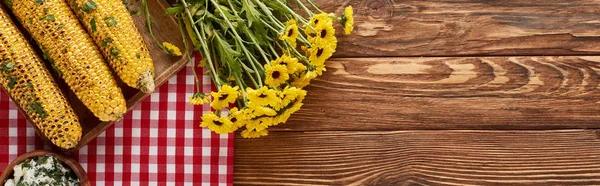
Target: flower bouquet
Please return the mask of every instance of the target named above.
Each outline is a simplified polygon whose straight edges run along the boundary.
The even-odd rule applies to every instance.
[[[203,115],[200,127],[206,127],[219,134],[231,133],[239,129],[244,129],[240,134],[246,138],[255,138],[268,135],[267,128],[286,122],[291,115],[300,109],[307,94],[303,88],[310,84],[310,81],[323,74],[326,69],[324,63],[336,52],[337,42],[335,24],[340,24],[346,35],[352,34],[354,21],[352,6],[347,6],[341,16],[324,12],[310,0],[303,1],[269,0],[178,0],[175,4],[167,10],[166,14],[175,16],[178,20],[183,35],[191,39],[194,49],[201,52],[203,59],[198,65],[206,69],[218,91],[207,94],[202,93],[201,84],[195,71],[197,93],[190,98],[190,103],[196,105],[209,104],[215,110]]]

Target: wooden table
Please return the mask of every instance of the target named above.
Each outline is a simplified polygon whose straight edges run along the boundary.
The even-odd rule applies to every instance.
[[[500,185],[517,184],[551,185],[600,184],[600,130],[600,69],[600,1],[586,0],[553,0],[541,1],[523,0],[399,1],[379,0],[317,0],[326,11],[342,12],[344,6],[354,5],[357,22],[355,35],[348,37],[340,37],[339,49],[334,58],[327,63],[327,73],[307,88],[309,95],[302,111],[292,117],[288,124],[272,128],[269,137],[252,140],[242,139],[236,134],[234,182],[241,185]]]

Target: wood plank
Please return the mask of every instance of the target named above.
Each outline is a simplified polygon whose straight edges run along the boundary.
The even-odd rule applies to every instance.
[[[324,130],[395,130],[418,129],[555,129],[578,128],[598,128],[600,121],[600,57],[469,57],[431,58],[358,58],[332,59],[327,63],[328,71],[307,88],[309,94],[302,110],[293,116],[286,125],[275,126],[271,130],[313,131]],[[319,123],[311,126],[305,123]]]
[[[356,33],[349,37],[344,36],[340,37],[340,46],[336,57],[373,56],[458,56],[475,55],[479,56],[502,55],[595,55],[600,54],[600,14],[598,14],[599,1],[589,0],[574,0],[570,1],[558,0],[537,1],[525,0],[496,0],[492,1],[470,0],[455,1],[439,0],[420,1],[416,0],[340,0],[336,1],[324,0],[314,0],[326,11],[342,12],[345,6],[351,5],[355,8],[356,20]]]
[[[600,185],[600,143],[598,131],[578,130],[524,131],[406,131],[384,132],[272,132],[269,136],[258,139],[240,139],[239,134],[235,144],[234,184],[239,185],[517,185],[521,184],[534,185]]]

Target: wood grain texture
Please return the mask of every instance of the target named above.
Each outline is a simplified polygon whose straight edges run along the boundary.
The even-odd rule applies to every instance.
[[[578,128],[598,128],[600,121],[600,57],[481,57],[417,58],[360,58],[332,59],[327,63],[328,71],[316,80],[307,88],[308,94],[304,107],[297,114],[293,115],[287,124],[273,127],[272,130],[312,131],[327,130],[394,130],[417,129],[555,129]]]
[[[472,0],[451,1],[443,0],[341,0],[337,1],[321,0],[315,0],[326,11],[342,12],[345,6],[351,5],[355,8],[356,26],[356,32],[351,36],[341,36],[338,50],[336,57],[379,56],[416,56],[517,55],[600,55],[600,16],[598,9],[600,2],[592,0],[552,0],[542,1],[520,0],[496,0],[492,1]],[[337,31],[341,35],[341,28]]]
[[[444,131],[348,132],[272,132],[270,136],[258,139],[236,139],[235,146],[234,184],[239,185],[425,185],[600,185],[600,149],[596,148],[600,145],[599,135],[598,131],[578,130],[525,131]]]

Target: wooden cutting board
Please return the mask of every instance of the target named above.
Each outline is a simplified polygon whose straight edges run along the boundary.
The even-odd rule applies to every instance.
[[[155,66],[155,83],[157,88],[182,69],[189,61],[187,57],[176,57],[170,56],[163,52],[152,39],[145,25],[146,20],[144,14],[134,14],[132,16],[137,27],[146,42]],[[107,128],[112,126],[113,122],[103,122],[98,119],[83,104],[69,88],[64,81],[53,74],[54,78],[72,106],[74,110],[79,117],[82,128],[82,137],[77,147],[68,151],[78,150],[93,140]],[[153,31],[157,39],[162,42],[169,42],[184,50],[184,46],[180,30],[175,19],[171,16],[164,16],[164,12],[169,6],[166,0],[148,0],[148,7],[151,13],[152,20],[154,21]],[[118,84],[122,89],[124,96],[127,101],[127,106],[129,110],[149,95],[138,90],[127,86],[119,79],[117,75],[113,72]],[[129,0],[129,9],[141,11],[141,2]],[[57,149],[61,149],[52,144],[35,125],[32,124],[39,136],[48,144]],[[28,37],[28,33],[22,28],[23,33]],[[29,121],[32,120],[26,116]],[[22,107],[21,112],[23,113]]]

